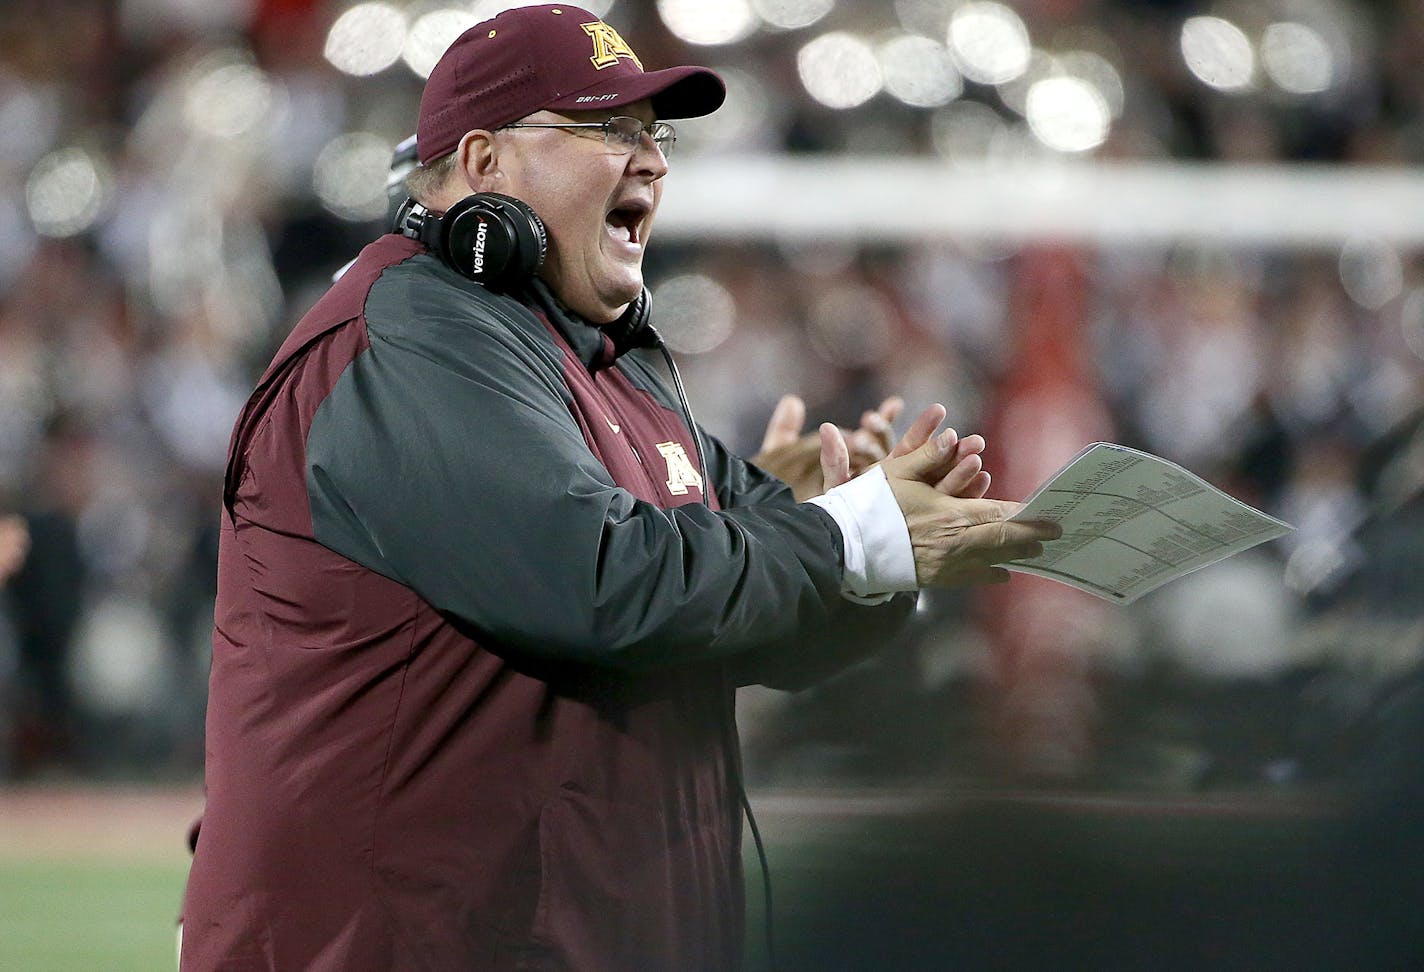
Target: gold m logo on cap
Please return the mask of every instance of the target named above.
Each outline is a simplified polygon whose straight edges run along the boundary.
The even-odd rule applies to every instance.
[[[620,57],[628,57],[642,71],[643,67],[638,57],[614,28],[601,20],[581,25],[582,29],[589,35],[593,43],[594,53],[590,60],[598,70],[613,66]]]

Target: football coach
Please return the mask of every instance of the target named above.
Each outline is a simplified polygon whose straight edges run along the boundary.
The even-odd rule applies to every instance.
[[[719,76],[699,66],[648,71],[614,28],[575,6],[514,8],[463,33],[430,73],[416,124],[419,162],[396,230],[374,241],[292,330],[236,421],[226,470],[206,744],[206,806],[185,898],[181,966],[188,972],[403,972],[407,970],[736,970],[743,940],[740,771],[733,711],[739,684],[802,685],[872,650],[909,615],[917,588],[1002,581],[1002,562],[1035,555],[1056,526],[1007,522],[1017,504],[985,499],[979,456],[960,448],[937,405],[920,416],[884,461],[852,479],[840,430],[822,425],[819,443],[827,493],[808,501],[692,424],[684,403],[639,348],[657,345],[641,271],[681,118],[712,113],[725,97]]]

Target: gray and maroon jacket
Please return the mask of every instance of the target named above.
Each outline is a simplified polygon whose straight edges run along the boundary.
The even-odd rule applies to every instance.
[[[389,235],[376,240],[292,332],[261,380],[234,428],[226,482],[207,731],[206,808],[186,894],[183,970],[404,971],[736,969],[743,935],[738,767],[733,705],[736,684],[804,682],[866,653],[908,613],[908,596],[880,608],[856,607],[839,596],[841,537],[829,516],[706,436],[708,469],[698,469],[692,438],[658,374],[634,355],[618,357],[605,334],[564,312],[539,285],[514,300],[463,280],[415,242]]]

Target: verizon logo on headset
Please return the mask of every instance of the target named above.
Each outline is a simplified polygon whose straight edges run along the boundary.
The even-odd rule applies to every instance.
[[[478,273],[482,272],[485,256],[485,252],[488,229],[488,223],[480,219],[473,246],[473,272]]]

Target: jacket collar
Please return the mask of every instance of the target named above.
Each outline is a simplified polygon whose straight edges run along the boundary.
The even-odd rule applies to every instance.
[[[530,286],[534,307],[565,339],[578,358],[589,371],[596,371],[611,366],[621,352],[608,335],[567,308],[553,295],[544,281],[536,278]]]

